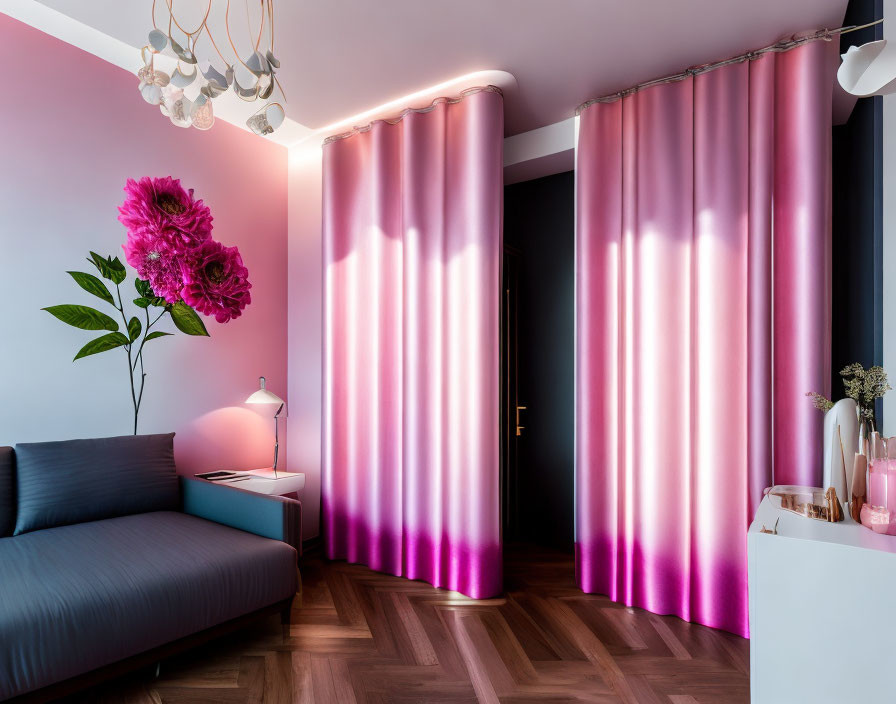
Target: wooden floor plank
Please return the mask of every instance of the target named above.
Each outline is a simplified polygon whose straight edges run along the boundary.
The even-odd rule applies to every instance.
[[[311,655],[306,651],[291,651],[293,688],[292,695],[292,701],[296,704],[314,704],[312,676],[311,667]]]
[[[73,697],[70,702],[114,702],[122,704],[188,704],[209,702],[283,704],[490,703],[577,702],[647,704],[744,703],[749,701],[749,643],[733,635],[612,603],[604,596],[584,594],[575,587],[573,559],[570,555],[543,548],[510,547],[505,556],[506,593],[497,598],[479,601],[416,581],[376,573],[363,566],[327,561],[312,553],[303,558],[303,604],[294,610],[290,627],[283,628],[277,615],[163,663],[159,678],[144,670]]]
[[[488,669],[482,661],[482,653],[478,651],[476,645],[464,625],[463,619],[458,611],[448,610],[445,614],[446,623],[456,642],[467,667],[471,681],[480,704],[500,704],[495,685],[490,676]]]
[[[412,647],[412,654],[415,662],[419,665],[438,665],[438,658],[418,616],[408,597],[405,593],[391,592],[391,597],[396,611],[401,619],[403,628]]]

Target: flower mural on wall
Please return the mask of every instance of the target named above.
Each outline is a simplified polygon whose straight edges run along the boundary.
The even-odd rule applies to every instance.
[[[239,316],[241,312],[250,302],[248,271],[244,265],[237,247],[227,247],[214,240],[208,240],[197,247],[194,258],[181,271],[184,284],[182,291],[184,301],[197,310],[207,316],[214,316],[218,323],[224,323]]]
[[[248,273],[237,247],[228,247],[212,239],[212,214],[202,200],[194,197],[193,189],[183,189],[179,180],[169,177],[128,179],[125,187],[126,199],[119,209],[119,220],[127,230],[127,239],[123,247],[127,263],[136,270],[134,306],[143,310],[142,322],[139,315],[128,317],[122,297],[121,285],[127,277],[127,270],[118,257],[103,257],[91,251],[88,260],[103,278],[84,272],[67,272],[82,289],[112,305],[120,316],[123,327],[111,316],[88,306],[67,304],[43,308],[68,325],[86,330],[105,331],[103,335],[87,343],[76,355],[74,360],[118,348],[124,348],[128,359],[135,434],[147,375],[144,370],[144,347],[147,342],[174,334],[154,329],[168,315],[176,329],[188,335],[208,336],[208,332],[197,311],[223,324],[238,317],[251,301]],[[114,295],[102,278],[111,282],[115,289]]]

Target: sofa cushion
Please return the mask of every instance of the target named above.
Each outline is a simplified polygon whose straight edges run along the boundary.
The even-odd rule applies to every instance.
[[[173,447],[174,433],[52,442],[20,444],[15,446],[16,464],[17,511],[15,535],[39,529],[150,511],[179,509],[179,487],[174,460]]]
[[[0,538],[12,534],[15,523],[15,500],[13,471],[14,455],[12,447],[0,447]]]
[[[0,700],[75,676],[292,597],[297,589],[296,551],[285,543],[261,537],[178,512],[153,512],[49,529],[0,539],[0,667]]]

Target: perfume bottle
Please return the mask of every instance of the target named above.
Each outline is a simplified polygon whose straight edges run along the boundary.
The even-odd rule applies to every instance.
[[[896,535],[896,484],[896,438],[882,439],[877,432],[871,434],[869,452],[867,509],[862,512],[862,523],[876,532]]]

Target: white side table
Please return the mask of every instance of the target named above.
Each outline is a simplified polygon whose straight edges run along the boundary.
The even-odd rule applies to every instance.
[[[260,469],[241,472],[237,472],[237,477],[227,480],[218,481],[214,483],[232,485],[238,488],[261,494],[282,496],[291,493],[301,491],[305,485],[305,474],[278,471],[275,478],[272,469]]]
[[[844,522],[833,524],[807,518],[779,509],[767,495],[762,501],[748,533],[751,695],[755,704],[791,704],[798,702],[842,704],[846,702],[893,701],[893,625],[896,621],[896,601],[892,592],[896,579],[896,536],[879,535],[847,518]],[[772,531],[777,522],[777,535],[759,532],[763,526]]]

